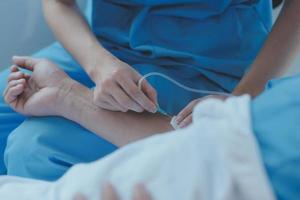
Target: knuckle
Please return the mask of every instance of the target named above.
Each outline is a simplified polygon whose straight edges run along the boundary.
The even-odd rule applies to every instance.
[[[123,73],[121,74],[126,73],[128,72],[128,68],[126,67],[122,67],[124,68],[120,68],[118,69],[119,73]]]
[[[114,71],[113,70],[112,77],[117,78],[121,78],[123,74],[122,69],[118,69]]]

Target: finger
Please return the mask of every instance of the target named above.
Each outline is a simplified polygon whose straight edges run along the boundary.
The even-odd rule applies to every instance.
[[[10,69],[11,72],[15,72],[19,71],[18,67],[16,65],[12,65]]]
[[[31,75],[25,74],[24,73],[24,77],[27,81],[28,80],[31,78]]]
[[[129,111],[128,110],[127,108],[120,104],[116,98],[112,95],[109,96],[109,101],[106,103],[108,103],[118,111],[125,112]]]
[[[143,184],[139,184],[134,188],[133,199],[134,200],[150,200],[152,199],[150,195]]]
[[[14,87],[15,86],[19,84],[20,84],[24,85],[26,81],[23,77],[22,79],[17,80],[13,80],[8,83],[8,88]]]
[[[98,102],[97,105],[99,107],[106,110],[113,111],[121,111],[119,109],[111,105],[110,103],[104,101],[102,102]]]
[[[100,199],[107,200],[119,200],[119,198],[115,189],[110,183],[106,183],[106,185],[105,183],[102,189],[103,193],[102,191],[102,198]]]
[[[103,93],[101,90],[102,89],[98,87],[96,88],[95,88],[93,101],[95,105],[96,105],[101,108],[113,111],[120,111],[124,110],[111,95],[107,93]]]
[[[192,123],[192,114],[191,114],[185,118],[182,122],[178,124],[179,128],[183,128],[186,127]]]
[[[5,97],[5,101],[8,103],[10,103],[16,100],[19,95],[24,91],[24,86],[22,84],[18,84],[20,85],[17,85],[13,87],[8,89],[7,92],[6,96]]]
[[[112,95],[117,102],[118,102],[120,106],[124,108],[124,111],[122,112],[127,112],[128,110],[132,110],[136,112],[143,112],[144,110],[143,108],[132,99],[119,87],[114,87],[112,91],[113,91]]]
[[[145,80],[142,83],[142,90],[151,101],[156,105],[158,105],[157,94],[156,90]]]
[[[74,199],[75,200],[87,200],[83,195],[79,194],[77,194]]]
[[[105,97],[101,97],[101,99],[97,98],[99,99],[94,99],[95,104],[100,107],[107,110],[114,111],[122,111],[125,109],[121,107],[114,98],[114,97],[108,94]]]
[[[19,71],[11,73],[8,77],[8,82],[13,81],[11,80],[16,80],[24,78],[24,76],[25,76],[23,72]]]
[[[188,106],[187,106],[177,115],[176,119],[176,123],[179,124],[189,115],[192,113],[195,106],[198,102],[199,101],[193,101],[189,103]]]
[[[34,70],[34,66],[38,63],[39,59],[34,58],[30,57],[17,56],[13,56],[12,60],[14,63],[15,64],[22,68],[32,71]]]
[[[121,81],[120,79],[120,82],[119,82],[122,88],[130,97],[144,109],[148,111],[148,112],[155,113],[157,110],[157,105],[154,104],[143,92],[139,90],[137,85],[131,80],[125,80]]]

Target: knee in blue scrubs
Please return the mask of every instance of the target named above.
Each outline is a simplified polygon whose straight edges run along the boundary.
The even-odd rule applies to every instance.
[[[254,100],[252,104],[253,129],[259,145],[263,161],[270,180],[278,199],[284,200],[297,199],[300,197],[300,175],[299,171],[300,167],[300,153],[299,149],[300,145],[300,94],[299,90],[300,86],[300,76],[293,77],[272,81],[268,84],[267,89],[264,93]]]
[[[114,151],[116,147],[108,142],[85,129],[73,122],[63,118],[55,117],[45,117],[41,118],[30,118],[26,120],[16,129],[10,134],[7,144],[5,155],[5,161],[8,170],[7,173],[9,175],[25,177],[51,181],[57,180],[59,178],[74,164],[92,162]]]

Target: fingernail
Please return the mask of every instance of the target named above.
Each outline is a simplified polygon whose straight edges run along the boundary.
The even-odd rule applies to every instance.
[[[134,112],[141,113],[143,110],[140,108],[132,108],[132,109]]]
[[[153,107],[152,109],[152,113],[156,113],[157,111],[157,107]]]
[[[152,106],[147,109],[150,113],[156,113],[157,109],[156,106]]]

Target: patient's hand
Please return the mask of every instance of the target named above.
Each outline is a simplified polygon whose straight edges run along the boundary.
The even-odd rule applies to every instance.
[[[186,127],[192,123],[193,119],[193,111],[196,105],[205,100],[213,98],[216,99],[225,100],[229,97],[228,96],[214,95],[210,95],[205,97],[204,97],[197,99],[196,99],[192,101],[176,116],[175,121],[179,128],[183,128]]]
[[[26,57],[14,57],[13,60],[14,64],[11,68],[11,73],[8,79],[8,84],[4,93],[4,99],[15,111],[20,113],[24,115],[34,116],[57,115],[58,113],[60,102],[63,98],[61,98],[60,91],[67,83],[71,80],[66,73],[61,70],[53,63],[44,59],[37,59]],[[18,67],[31,71],[31,75],[26,74],[20,71]]]
[[[138,184],[134,187],[133,191],[132,200],[150,200],[152,199],[150,195],[147,190],[143,184]],[[110,184],[105,184],[102,191],[102,195],[101,199],[104,200],[120,200],[116,191],[114,187]],[[78,196],[77,194],[74,200],[89,200],[79,194]]]

